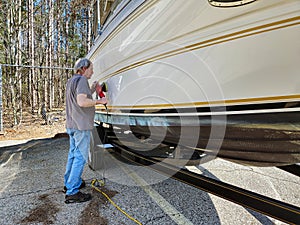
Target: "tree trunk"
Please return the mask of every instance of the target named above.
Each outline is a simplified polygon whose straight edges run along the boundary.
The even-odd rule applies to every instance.
[[[48,109],[51,110],[53,105],[54,94],[53,87],[53,72],[52,65],[53,67],[53,62],[54,36],[54,8],[52,4],[52,0],[50,0],[49,3],[49,12],[50,10],[49,19],[49,57],[48,55],[49,63],[49,68],[50,66],[48,77],[49,83],[49,100]]]
[[[34,17],[34,0],[29,0],[30,2],[30,25],[31,49],[31,65],[34,66],[35,66],[35,43],[34,22],[35,24]],[[37,91],[38,93],[36,77],[35,68],[31,68],[30,72],[31,74],[31,82],[30,86],[32,91],[31,95],[32,111],[33,113],[37,108]]]
[[[62,30],[61,23],[62,25],[61,18],[61,8],[62,8],[60,0],[58,0],[57,3],[57,12],[58,10],[57,19],[57,30],[58,36],[57,34],[58,40],[57,53],[57,65],[61,66],[62,65],[61,61],[61,57],[60,53],[62,48],[61,43]],[[56,104],[57,107],[61,107],[64,101],[63,96],[62,82],[65,80],[63,75],[64,71],[56,71],[57,76],[55,77],[57,78],[56,80],[57,94],[58,92]]]
[[[10,57],[9,55],[10,62],[12,65],[16,63],[15,59],[16,59],[17,44],[16,43],[16,30],[15,28],[16,24],[14,20],[15,16],[15,9],[11,5],[9,10],[8,29],[8,35],[10,38],[10,43],[11,43],[9,51],[10,51]],[[13,119],[13,123],[12,125],[14,126],[18,124],[17,112],[16,95],[15,81],[16,79],[16,69],[15,67],[11,69],[12,74],[9,78],[9,82],[11,93],[11,108],[13,113],[12,115]]]
[[[18,27],[17,50],[16,55],[17,61],[17,65],[22,65],[22,41],[21,43],[22,37],[22,26],[21,28],[22,20],[22,0],[19,0],[18,3],[17,7],[18,15],[18,22],[17,27]],[[17,108],[18,113],[17,118],[18,116],[18,123],[19,125],[22,121],[22,108],[23,104],[22,97],[22,80],[21,67],[17,67],[16,71],[16,75],[18,86],[18,100],[17,98],[18,104],[18,110]]]

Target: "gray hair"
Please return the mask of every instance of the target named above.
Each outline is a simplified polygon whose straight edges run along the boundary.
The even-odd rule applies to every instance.
[[[82,69],[85,68],[89,68],[92,63],[89,59],[85,58],[79,58],[76,62],[74,66],[74,72],[76,73],[80,73],[80,74],[82,73]]]

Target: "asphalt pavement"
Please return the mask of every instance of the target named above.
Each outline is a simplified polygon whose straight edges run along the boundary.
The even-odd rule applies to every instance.
[[[57,139],[49,139],[33,140],[15,143],[0,147],[0,224],[6,225],[13,224],[97,224],[128,225],[140,223],[145,224],[229,224],[284,224],[284,223],[200,190],[158,173],[148,168],[136,166],[121,159],[105,150],[101,155],[101,170],[93,171],[87,165],[84,171],[83,177],[88,184],[82,191],[92,193],[93,199],[88,202],[77,204],[64,204],[63,177],[68,150],[68,138],[59,138]],[[199,166],[190,168],[205,175],[294,205],[300,207],[300,178],[275,168],[248,167],[217,159]],[[93,189],[89,183],[94,179],[104,179],[105,185],[99,188],[108,198]]]

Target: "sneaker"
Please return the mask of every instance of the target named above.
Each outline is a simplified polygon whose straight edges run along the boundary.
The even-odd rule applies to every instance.
[[[85,202],[91,200],[92,197],[91,194],[85,194],[81,192],[79,192],[73,195],[66,195],[65,198],[65,202],[66,204],[73,203],[78,203]]]
[[[85,181],[83,179],[82,182],[79,188],[80,189],[84,188],[86,185]],[[63,193],[66,193],[67,191],[67,189],[65,185],[63,188]]]

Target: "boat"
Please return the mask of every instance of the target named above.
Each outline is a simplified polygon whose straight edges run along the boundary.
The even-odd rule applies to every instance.
[[[258,166],[282,166],[300,163],[300,2],[296,0],[276,0],[268,1],[246,0],[191,0],[187,1],[171,0],[123,0],[121,1],[95,1],[95,25],[100,28],[100,32],[96,32],[94,43],[87,56],[94,63],[94,74],[90,81],[105,82],[108,88],[106,95],[108,99],[107,110],[102,106],[96,106],[95,124],[101,141],[125,148],[141,154],[179,163],[187,163],[194,159],[199,159],[199,164],[218,158],[245,165]],[[101,3],[105,5],[106,11],[101,7]]]

